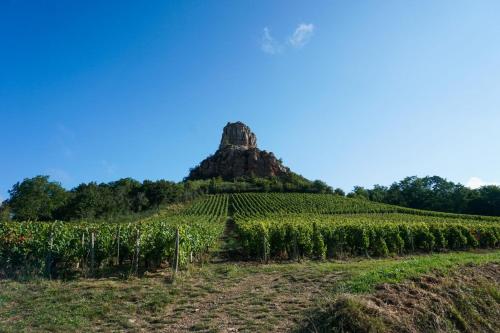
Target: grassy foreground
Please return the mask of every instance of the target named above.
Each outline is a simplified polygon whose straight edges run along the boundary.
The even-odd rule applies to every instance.
[[[308,322],[312,313],[321,308],[339,294],[366,294],[382,283],[395,283],[418,277],[430,272],[444,274],[455,271],[458,267],[470,264],[500,263],[500,251],[491,251],[450,253],[379,259],[355,259],[348,261],[312,262],[261,265],[253,263],[225,263],[191,266],[189,270],[181,273],[175,284],[168,283],[169,271],[162,271],[140,278],[120,279],[112,278],[59,281],[37,280],[22,281],[0,280],[0,332],[21,332],[44,331],[60,332],[75,331],[126,331],[137,332],[158,330],[172,332],[194,331],[205,332],[261,332],[294,330]]]
[[[344,293],[336,295],[330,303],[316,309],[311,315],[309,321],[295,331],[298,332],[345,332],[398,333],[433,332],[488,332],[495,333],[500,331],[500,264],[493,262],[480,265],[463,265],[445,273],[436,271],[398,283],[386,283],[378,285],[375,290],[367,294],[354,294]]]

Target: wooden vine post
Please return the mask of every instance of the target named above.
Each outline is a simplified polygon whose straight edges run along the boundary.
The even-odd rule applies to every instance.
[[[139,273],[139,265],[140,247],[140,231],[138,227],[136,230],[136,236],[135,253],[134,272],[137,277]]]
[[[263,260],[267,265],[268,261],[267,244],[266,236],[267,235],[263,234]]]
[[[53,231],[51,231],[49,239],[49,250],[47,254],[46,261],[46,274],[49,279],[53,278],[52,277],[52,255],[53,247],[54,235]]]
[[[120,230],[121,226],[118,226],[117,235],[117,247],[116,264],[117,266],[120,265]]]
[[[96,232],[92,231],[91,236],[91,276],[94,277],[95,273],[95,233]]]
[[[175,245],[174,255],[173,268],[173,280],[175,280],[176,275],[178,271],[179,263],[179,239],[180,237],[179,232],[179,228],[176,228]]]
[[[82,235],[81,246],[82,250],[81,267],[82,270],[86,278],[86,264],[87,252],[85,246],[85,232],[83,232]]]
[[[299,253],[298,250],[298,246],[297,235],[298,234],[294,233],[294,240],[293,247],[294,255],[294,259],[296,259],[299,263],[300,261]]]

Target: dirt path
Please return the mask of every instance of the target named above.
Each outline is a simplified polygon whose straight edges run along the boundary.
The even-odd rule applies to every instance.
[[[200,278],[200,274],[195,274],[190,278],[184,279],[179,287],[187,297],[168,306],[162,316],[168,324],[167,332],[257,332],[284,331],[297,325],[301,321],[307,320],[306,313],[315,303],[323,299],[323,291],[330,290],[343,274],[330,272],[319,275],[315,272],[310,272],[306,266],[298,270],[291,271],[241,272],[238,268],[241,263],[226,264],[229,258],[233,259],[238,250],[239,243],[234,221],[229,217],[217,252],[213,253],[212,264],[220,264],[221,270],[217,276],[206,276]]]
[[[168,332],[176,332],[196,331],[201,332],[257,332],[284,331],[294,326],[301,320],[305,320],[306,310],[322,298],[322,291],[331,288],[340,277],[340,273],[327,273],[320,278],[308,276],[307,272],[298,271],[292,273],[274,272],[251,274],[237,278],[230,278],[212,283],[207,291],[207,281],[184,281],[192,288],[188,292],[194,296],[186,302],[176,303],[168,307],[163,315],[169,320]]]
[[[228,217],[225,223],[225,228],[223,233],[219,240],[219,245],[216,251],[211,254],[211,263],[217,263],[233,261],[238,261],[241,257],[241,247],[239,237],[236,231],[236,225],[232,217]]]

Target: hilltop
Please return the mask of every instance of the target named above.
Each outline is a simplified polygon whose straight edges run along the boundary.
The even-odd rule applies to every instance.
[[[228,122],[223,131],[219,147],[215,153],[202,161],[200,164],[191,170],[187,179],[190,180],[215,178],[220,177],[225,180],[231,180],[241,177],[279,177],[291,175],[290,169],[284,166],[280,160],[275,157],[274,153],[261,150],[257,147],[257,137],[248,126],[239,121],[234,123]]]

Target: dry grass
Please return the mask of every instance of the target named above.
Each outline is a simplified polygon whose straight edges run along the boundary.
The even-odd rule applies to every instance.
[[[447,274],[438,273],[428,274],[402,283],[392,284],[385,283],[377,286],[376,291],[370,294],[359,295],[347,294],[337,295],[331,305],[318,312],[315,318],[304,328],[298,331],[315,332],[399,332],[406,333],[429,332],[489,332],[493,333],[500,332],[500,266],[497,262],[478,266],[469,265]]]

